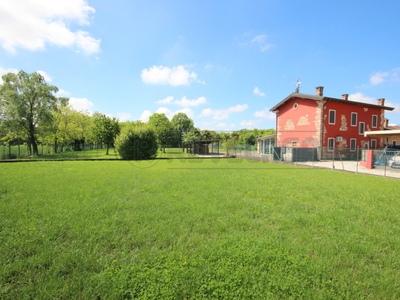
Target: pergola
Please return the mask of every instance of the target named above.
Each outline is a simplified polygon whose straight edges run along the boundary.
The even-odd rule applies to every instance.
[[[370,142],[370,138],[386,138],[386,145],[389,145],[388,139],[391,137],[392,138],[400,139],[400,130],[382,130],[380,131],[365,131],[364,134],[365,137],[368,137],[369,142],[368,143],[368,147],[369,149]]]
[[[217,143],[217,152],[219,155],[220,143],[221,139],[210,139],[208,140],[196,140],[192,142],[191,146],[192,154],[196,154],[205,155],[209,154],[209,145],[212,144]]]

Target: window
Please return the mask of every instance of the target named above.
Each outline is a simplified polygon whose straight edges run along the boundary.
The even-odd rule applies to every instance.
[[[362,135],[364,134],[365,128],[365,123],[364,122],[360,122],[359,125],[359,134]]]
[[[350,139],[350,150],[351,152],[355,152],[356,150],[356,139]]]
[[[297,147],[297,141],[293,141],[292,143],[292,147]]]
[[[393,140],[392,143],[393,146],[396,146],[397,144],[396,140]]]
[[[351,114],[351,126],[357,126],[357,113],[353,112]]]
[[[335,140],[334,138],[328,138],[328,151],[332,151],[334,150]]]
[[[335,124],[336,115],[336,111],[334,110],[329,110],[329,119],[328,123],[331,124]]]
[[[376,142],[378,142],[374,139],[372,140],[371,141],[371,149],[376,149]]]
[[[372,126],[373,128],[377,128],[378,122],[378,116],[376,115],[372,115]]]

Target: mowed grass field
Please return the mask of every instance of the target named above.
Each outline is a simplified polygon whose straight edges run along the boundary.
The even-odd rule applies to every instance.
[[[392,179],[236,159],[176,159],[133,162],[129,161],[81,161],[6,163],[0,165],[0,299],[366,299],[400,299],[400,181]]]
[[[42,155],[40,150],[40,155],[36,156],[28,156],[26,152],[26,146],[21,157],[19,155],[17,146],[12,146],[10,149],[10,153],[14,155],[13,159],[32,160],[59,160],[78,159],[76,160],[101,159],[107,160],[114,159],[121,159],[115,148],[110,148],[108,156],[106,153],[106,148],[86,150],[82,151],[67,151],[59,153],[46,154],[46,150],[44,155]],[[157,158],[168,158],[191,157],[197,157],[191,154],[185,153],[179,148],[166,148],[164,153],[164,150],[159,149],[157,154]],[[0,160],[9,160],[9,150],[8,147],[0,146]]]

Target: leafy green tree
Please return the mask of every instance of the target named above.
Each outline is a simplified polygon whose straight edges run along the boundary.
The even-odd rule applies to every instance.
[[[152,127],[156,133],[157,139],[160,145],[163,149],[164,154],[166,145],[170,145],[175,140],[176,136],[175,132],[171,123],[164,113],[155,113],[149,117],[148,125]]]
[[[180,113],[175,114],[172,119],[171,122],[173,128],[177,134],[177,136],[178,144],[182,144],[182,135],[194,129],[194,124],[193,120],[188,117],[185,113],[180,112]]]
[[[59,90],[56,86],[53,86],[46,83],[42,75],[35,73],[28,74],[21,70],[16,74],[12,73],[8,73],[2,76],[3,83],[0,87],[1,111],[1,117],[6,127],[16,131],[23,130],[26,134],[28,138],[28,143],[33,149],[33,154],[38,156],[37,135],[38,128],[52,122],[53,114],[59,107],[67,104],[68,98],[59,98],[53,95]]]
[[[110,118],[100,113],[96,112],[93,116],[94,120],[93,129],[92,134],[93,132],[93,137],[96,142],[106,144],[106,155],[110,154],[109,153],[109,147],[114,144],[115,139],[120,132],[120,127],[118,121],[118,119],[114,118]]]
[[[61,107],[61,108],[53,114],[53,122],[41,130],[41,141],[54,145],[54,152],[63,151],[63,147],[67,144],[77,143],[79,140],[79,144],[84,143],[85,139],[89,137],[92,125],[92,119],[87,112],[79,112],[75,110],[70,106]]]

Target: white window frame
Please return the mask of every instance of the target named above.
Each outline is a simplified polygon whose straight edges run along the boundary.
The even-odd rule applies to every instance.
[[[378,116],[376,115],[372,115],[372,120],[371,127],[373,128],[377,128],[378,126]],[[375,120],[375,127],[374,124],[374,118]]]
[[[355,138],[351,139],[350,140],[350,152],[355,152],[357,147],[357,139],[353,139]],[[351,144],[355,143],[354,144],[354,145]]]
[[[371,149],[374,150],[377,148],[377,140],[375,139],[371,139]]]
[[[351,115],[351,126],[357,126],[357,124],[358,114],[356,112],[352,112]],[[353,124],[353,116],[355,116],[355,121]]]
[[[335,138],[328,138],[328,150],[326,151],[331,152],[335,151],[334,150],[335,144]],[[330,144],[332,140],[332,147]]]
[[[328,120],[328,124],[335,125],[336,121],[335,123],[336,119],[336,110],[330,109],[329,111]],[[333,112],[333,122],[331,119],[331,112]]]
[[[360,135],[364,135],[365,129],[365,122],[359,122],[359,133]],[[361,125],[362,127],[363,130],[361,132]]]

